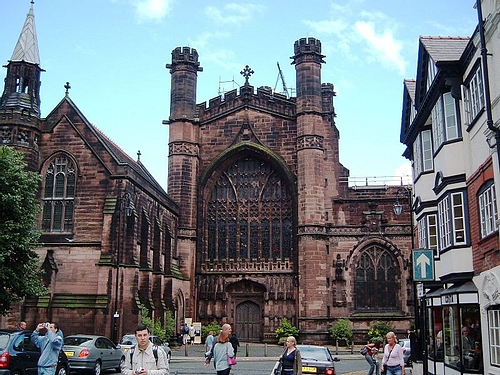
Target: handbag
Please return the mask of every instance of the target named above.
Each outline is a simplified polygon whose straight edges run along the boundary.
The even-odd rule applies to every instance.
[[[274,375],[282,375],[282,362],[283,361],[279,360],[277,365],[274,370]]]
[[[360,354],[362,355],[366,355],[368,353],[368,349],[365,345],[364,347],[360,349]]]
[[[226,351],[227,361],[228,365],[232,366],[237,364],[237,361],[235,355],[234,357],[230,357],[228,354],[227,342],[226,345]]]

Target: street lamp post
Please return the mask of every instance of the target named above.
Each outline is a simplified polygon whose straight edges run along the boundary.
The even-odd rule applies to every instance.
[[[116,270],[115,277],[115,293],[114,302],[113,325],[113,330],[112,339],[115,344],[118,340],[118,322],[120,315],[118,309],[119,283],[119,274],[121,259],[121,253],[124,247],[123,242],[124,235],[122,231],[126,232],[127,224],[127,220],[125,220],[125,225],[122,229],[123,224],[122,220],[123,214],[123,208],[125,208],[125,217],[127,218],[132,216],[134,210],[129,193],[126,193],[118,199],[118,204],[119,212],[117,230],[117,239],[115,257],[115,266]]]
[[[399,188],[396,194],[396,202],[393,207],[394,214],[398,216],[402,214],[403,210],[403,206],[400,202],[400,199],[406,199],[408,204],[410,217],[410,219],[411,252],[415,249],[414,236],[413,209],[412,188],[404,186]],[[419,302],[416,283],[413,282],[414,315],[415,323],[415,334],[418,335],[418,345],[414,348],[412,348],[412,356],[417,359],[422,359],[419,354],[425,352],[424,341],[424,331],[422,328],[419,311]],[[411,255],[409,259],[413,259]],[[412,344],[416,344],[414,341]]]

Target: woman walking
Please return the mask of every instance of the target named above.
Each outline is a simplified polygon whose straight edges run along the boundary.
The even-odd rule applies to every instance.
[[[289,336],[286,341],[285,345],[285,349],[284,353],[280,356],[280,360],[282,364],[282,375],[302,375],[302,360],[300,350],[296,348],[297,343],[295,337]]]
[[[380,365],[378,361],[377,360],[377,354],[382,344],[383,343],[379,340],[378,340],[373,343],[370,343],[366,345],[365,346],[367,350],[365,357],[366,360],[370,366],[369,370],[367,375],[373,375],[373,374],[375,370],[376,375],[380,375]]]
[[[403,354],[403,350],[401,346],[396,342],[396,336],[394,332],[388,332],[386,336],[387,343],[384,349],[384,355],[382,361],[381,371],[384,372],[384,368],[388,375],[405,375],[404,361]]]
[[[232,345],[229,342],[229,338],[232,330],[230,324],[224,324],[221,331],[220,335],[215,338],[216,342],[214,346],[212,351],[208,354],[204,365],[206,369],[208,367],[213,356],[214,362],[214,366],[218,375],[229,375],[230,373],[231,367],[228,362],[230,357],[231,358],[235,357],[234,352]]]

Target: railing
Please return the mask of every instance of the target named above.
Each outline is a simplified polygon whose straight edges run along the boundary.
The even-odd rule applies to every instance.
[[[412,175],[403,175],[401,176],[378,176],[356,177],[342,177],[339,179],[340,183],[346,184],[350,187],[370,187],[393,186],[406,186],[412,184]]]

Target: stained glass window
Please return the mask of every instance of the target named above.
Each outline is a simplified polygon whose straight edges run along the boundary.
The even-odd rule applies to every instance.
[[[291,257],[293,253],[292,228],[292,200],[289,188],[280,175],[270,164],[256,158],[249,157],[238,160],[226,169],[217,180],[208,203],[205,225],[206,240],[205,255],[208,261],[222,261],[226,259],[255,260],[285,259]]]
[[[397,280],[397,274],[398,270],[395,258],[388,250],[376,245],[374,245],[362,251],[356,265],[356,310],[360,310],[383,311],[401,309],[398,305],[397,291],[400,289]],[[374,289],[378,292],[373,293]]]
[[[45,173],[43,199],[42,230],[45,232],[71,232],[73,228],[74,202],[76,183],[76,174],[75,163],[65,155],[58,155],[49,161],[48,167]]]

